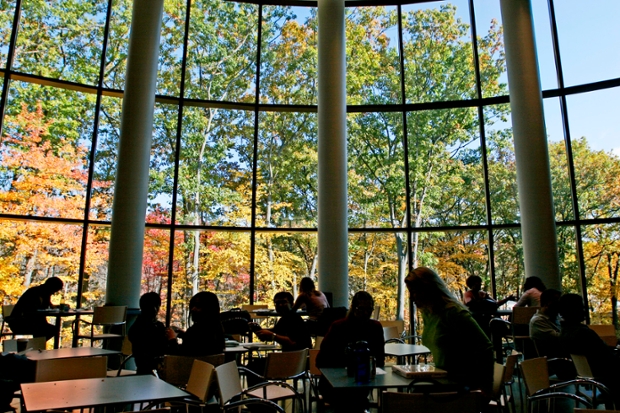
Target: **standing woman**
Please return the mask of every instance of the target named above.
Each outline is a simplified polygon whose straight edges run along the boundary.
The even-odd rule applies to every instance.
[[[225,346],[225,341],[223,328],[220,319],[220,308],[218,298],[214,293],[202,291],[192,297],[189,304],[190,312],[190,316],[193,323],[185,332],[178,335],[182,340],[179,354],[189,356],[203,356],[223,353]]]
[[[542,292],[546,290],[546,286],[540,278],[535,276],[530,277],[526,278],[523,288],[524,293],[523,294],[515,305],[515,307],[523,307],[527,306],[534,307],[540,307],[540,297]]]
[[[310,320],[317,320],[322,313],[324,309],[330,307],[326,297],[322,292],[316,289],[313,280],[309,277],[305,277],[301,279],[299,287],[300,291],[291,310],[295,311],[301,307],[305,307]]]
[[[409,272],[405,280],[411,298],[419,309],[421,313],[424,325],[422,337],[422,343],[431,350],[436,367],[446,370],[449,378],[455,381],[460,385],[472,389],[480,389],[486,394],[490,394],[492,387],[494,361],[492,345],[488,338],[473,318],[468,309],[451,294],[442,279],[431,269],[424,267],[419,267]]]

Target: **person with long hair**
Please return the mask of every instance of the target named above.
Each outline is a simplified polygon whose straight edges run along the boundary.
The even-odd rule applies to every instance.
[[[307,312],[309,319],[313,320],[317,320],[323,312],[324,309],[330,307],[327,299],[324,293],[316,289],[314,281],[309,277],[305,277],[300,280],[299,289],[300,291],[293,305],[292,310],[295,311],[300,308],[305,308]]]
[[[371,355],[375,358],[376,366],[383,367],[385,360],[383,327],[379,322],[370,318],[374,307],[374,300],[368,292],[358,291],[352,299],[351,306],[346,318],[335,321],[329,329],[322,342],[316,361],[317,367],[346,367],[348,358],[347,349],[361,341],[366,342]],[[369,406],[367,389],[334,389],[323,377],[319,384],[320,391],[326,400],[335,407],[337,411],[345,411],[350,412],[365,411]]]
[[[541,306],[540,299],[542,292],[546,290],[546,286],[540,278],[536,276],[533,276],[526,278],[523,288],[524,292],[515,305],[515,307],[525,307],[523,306],[539,307]]]
[[[190,316],[193,323],[184,333],[179,333],[178,337],[182,338],[182,343],[179,350],[179,354],[190,356],[203,356],[223,353],[225,346],[225,341],[223,328],[220,319],[220,310],[219,301],[216,295],[211,292],[202,291],[193,296],[189,301]]]
[[[469,311],[449,290],[438,274],[429,268],[419,267],[409,272],[405,280],[411,299],[420,311],[423,321],[422,343],[430,349],[436,367],[448,371],[448,377],[464,387],[481,390],[487,394],[491,391],[493,378],[493,349],[490,341],[474,319]]]

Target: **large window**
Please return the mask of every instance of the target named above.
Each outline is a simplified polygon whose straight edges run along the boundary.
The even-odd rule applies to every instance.
[[[186,303],[198,290],[216,291],[224,310],[252,302],[269,303],[277,290],[295,291],[302,276],[320,277],[317,271],[317,13],[316,6],[259,5],[215,0],[165,1],[161,40],[142,276],[143,290],[160,292],[168,319],[182,327],[187,323]],[[387,6],[349,7],[346,11],[346,32],[350,291],[368,290],[381,302],[383,318],[407,316],[407,299],[402,281],[408,269],[420,265],[436,267],[457,295],[462,295],[468,275],[481,275],[487,289],[499,297],[521,293],[524,273],[517,181],[499,0],[454,0],[450,2],[396,2]],[[109,240],[132,1],[78,0],[28,1],[0,0],[0,74],[2,79],[0,173],[0,300],[13,303],[29,285],[56,274],[66,281],[65,299],[86,308],[104,301]],[[617,322],[617,286],[620,213],[620,154],[617,114],[620,109],[620,77],[618,56],[620,3],[608,0],[582,6],[581,1],[532,1],[544,102],[563,289],[587,296],[593,321]]]

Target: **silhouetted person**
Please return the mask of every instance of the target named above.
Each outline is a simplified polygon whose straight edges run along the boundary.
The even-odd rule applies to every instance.
[[[466,284],[469,288],[464,295],[464,302],[471,312],[474,318],[481,328],[487,335],[490,339],[491,335],[489,324],[492,318],[496,315],[498,307],[506,303],[507,301],[516,299],[511,295],[501,300],[497,301],[489,294],[482,290],[482,278],[476,275],[467,277]]]
[[[60,325],[56,326],[48,323],[45,315],[36,313],[39,310],[43,310],[56,307],[51,304],[51,296],[56,293],[62,290],[64,283],[59,277],[51,277],[46,280],[44,284],[29,288],[23,294],[15,305],[11,314],[7,321],[13,333],[18,334],[30,334],[36,337],[44,337],[48,340],[56,335],[59,331]]]
[[[310,277],[305,277],[301,279],[299,286],[300,291],[294,303],[292,308],[294,311],[300,308],[305,308],[307,312],[309,319],[313,320],[317,320],[322,313],[324,309],[330,307],[326,296],[320,291],[316,289],[314,282]]]
[[[523,307],[527,306],[534,307],[540,307],[540,296],[545,289],[546,291],[546,286],[540,278],[535,276],[530,277],[526,278],[523,288],[524,292],[515,305],[515,307]]]
[[[179,333],[178,337],[182,339],[182,343],[179,351],[181,355],[194,356],[203,356],[223,353],[225,345],[224,331],[220,319],[220,308],[218,298],[214,293],[202,291],[192,297],[189,303],[190,312],[190,316],[193,323],[184,333]]]
[[[170,328],[166,328],[164,324],[156,319],[161,305],[161,297],[156,292],[150,292],[142,295],[139,302],[141,313],[137,318],[128,331],[128,337],[132,344],[132,353],[134,357],[137,369],[137,374],[151,374],[153,370],[157,369],[160,358],[165,354],[169,352],[171,348],[176,347],[176,333]]]

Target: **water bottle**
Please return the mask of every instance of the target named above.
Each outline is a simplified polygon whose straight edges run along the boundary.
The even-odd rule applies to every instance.
[[[363,341],[358,341],[355,345],[354,351],[356,367],[355,374],[355,381],[358,383],[366,383],[370,381],[371,377],[371,365],[372,357],[367,342]]]

